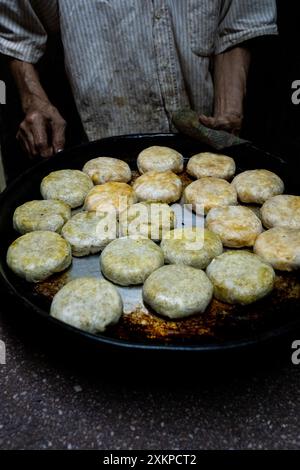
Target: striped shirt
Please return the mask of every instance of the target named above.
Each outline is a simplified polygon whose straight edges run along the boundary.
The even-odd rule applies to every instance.
[[[0,0],[0,53],[35,64],[44,55],[48,34],[59,32],[63,43],[66,69],[80,116],[87,135],[91,140],[111,135],[138,132],[168,132],[172,129],[170,116],[177,108],[189,106],[201,113],[211,115],[213,106],[213,86],[210,68],[211,57],[254,37],[276,33],[276,0],[42,0]]]

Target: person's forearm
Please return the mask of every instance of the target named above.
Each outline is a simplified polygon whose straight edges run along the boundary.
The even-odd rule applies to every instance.
[[[21,61],[16,59],[11,59],[9,63],[10,65],[10,69],[16,84],[19,92],[23,110],[25,114],[31,105],[34,99],[39,99],[49,103],[49,100],[40,82],[39,76],[37,71],[34,65],[30,63]]]
[[[223,116],[231,114],[243,117],[243,107],[247,86],[247,79],[250,62],[250,53],[248,49],[237,47],[220,54],[216,55],[214,59],[214,89],[215,93],[214,106],[214,116]]]
[[[19,91],[22,106],[25,116],[19,127],[17,138],[30,156],[39,156],[48,157],[63,149],[65,144],[65,130],[66,124],[56,107],[52,105],[48,98],[46,93],[41,84],[37,71],[33,65],[29,63],[14,59],[10,59],[10,69]]]

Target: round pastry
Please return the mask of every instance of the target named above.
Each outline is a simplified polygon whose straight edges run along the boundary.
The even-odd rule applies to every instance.
[[[265,227],[270,228],[277,226],[287,228],[300,230],[300,196],[288,195],[277,195],[267,200],[264,204],[261,209],[262,220]]]
[[[104,332],[107,327],[118,322],[123,312],[123,305],[121,297],[116,287],[106,280],[102,279],[84,277],[75,279],[67,283],[54,297],[51,306],[50,315],[59,320],[72,326],[93,334]]]
[[[209,212],[206,219],[206,224],[207,228],[219,236],[224,246],[233,248],[250,247],[254,245],[256,239],[263,229],[260,219],[255,214],[252,210],[246,207],[238,206],[225,206],[212,209]]]
[[[276,269],[284,271],[293,271],[300,268],[300,230],[294,229],[289,229],[282,227],[275,227],[263,233],[258,237],[254,246],[254,250],[256,254],[269,263]]]
[[[213,260],[206,270],[207,274],[214,286],[214,294],[217,299],[226,303],[246,305],[252,303],[261,299],[270,293],[274,287],[275,273],[271,266],[256,255],[247,251],[227,251]]]
[[[184,203],[192,205],[194,211],[199,214],[203,214],[203,208],[206,215],[211,208],[220,206],[235,205],[237,204],[237,195],[236,191],[232,185],[223,179],[208,177],[204,177],[189,184],[184,191]]]
[[[58,200],[35,200],[24,203],[16,209],[13,216],[13,225],[15,230],[22,234],[38,230],[43,231],[47,231],[60,232],[62,227],[71,216],[71,211],[70,206],[63,202]]]
[[[117,237],[117,227],[116,218],[110,218],[106,213],[86,212],[79,212],[70,219],[64,226],[62,230],[62,236],[70,243],[72,250],[72,255],[80,257],[99,252],[109,243]]]
[[[51,199],[60,200],[68,204],[72,209],[82,205],[87,194],[90,189],[93,188],[93,183],[89,177],[84,173],[78,170],[65,169],[67,170],[61,170],[55,171],[44,177],[41,183],[41,194],[44,199]]]
[[[54,232],[46,231],[34,231],[21,236],[14,241],[10,246],[7,253],[7,264],[17,275],[24,278],[30,282],[38,282],[44,280],[53,274],[63,271],[70,265],[72,260],[71,249],[70,244],[58,234]]]
[[[141,202],[131,206],[120,214],[119,219],[119,228],[121,236],[131,236],[140,235],[144,237],[150,238],[155,241],[161,240],[163,233],[167,232],[174,228],[176,220],[175,214],[168,204],[162,203]]]
[[[188,265],[200,269],[205,269],[212,259],[219,255],[223,252],[223,247],[219,236],[206,229],[194,227],[188,227],[184,228],[178,228],[168,233],[165,233],[160,246],[164,254],[166,264],[181,264]]]
[[[212,177],[224,179],[229,180],[234,176],[236,170],[236,166],[234,161],[231,157],[224,155],[207,152],[203,152],[195,155],[190,158],[187,165],[187,173],[194,177],[198,179],[204,177]]]
[[[152,241],[146,238],[136,238],[125,237],[113,241],[104,249],[101,255],[100,260],[101,269],[105,277],[117,284],[124,286],[135,285],[142,284],[149,275],[164,264],[164,257],[160,248]]]
[[[143,300],[156,312],[171,319],[178,319],[199,313],[203,313],[206,309],[212,298],[214,288],[204,272],[189,266],[181,265],[170,265],[164,266],[152,273],[147,279],[143,287]]]
[[[118,214],[129,206],[138,201],[135,193],[131,186],[125,183],[119,182],[109,182],[101,185],[94,186],[89,192],[86,197],[84,205],[84,209],[88,211],[107,212],[112,212]]]
[[[159,146],[153,146],[144,150],[138,155],[137,162],[138,169],[141,174],[145,173],[149,171],[164,172],[169,170],[175,173],[179,173],[183,171],[183,156],[179,153],[173,149],[167,147]]]
[[[150,171],[137,178],[133,185],[133,188],[137,195],[139,201],[146,201],[157,202],[172,203],[180,199],[182,191],[182,183],[180,178],[171,171],[160,172]]]
[[[249,170],[239,174],[233,179],[232,184],[237,191],[239,200],[245,203],[263,204],[268,199],[276,195],[282,194],[284,190],[284,183],[276,174],[268,170],[260,169],[256,170]]]
[[[131,179],[131,172],[130,168],[127,163],[121,160],[116,158],[106,157],[100,157],[89,160],[83,167],[82,171],[88,175],[96,185],[105,183],[111,181],[128,183]]]

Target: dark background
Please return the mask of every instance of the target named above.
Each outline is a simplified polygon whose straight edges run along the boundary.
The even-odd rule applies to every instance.
[[[291,85],[294,80],[300,79],[300,53],[297,52],[299,15],[293,7],[297,2],[278,0],[278,15],[279,37],[268,37],[256,39],[247,44],[252,50],[252,62],[249,78],[244,126],[242,136],[253,141],[259,146],[283,157],[289,159],[297,159],[300,152],[300,139],[298,132],[300,121],[300,106],[293,105],[291,101],[292,90]],[[57,38],[51,38],[47,55],[40,61],[39,66],[42,82],[52,102],[57,107],[68,122],[67,135],[67,146],[78,144],[84,140],[84,134],[64,71],[62,48]],[[22,119],[22,113],[17,92],[6,66],[5,59],[0,57],[0,78],[7,83],[7,105],[0,105],[0,134],[5,172],[8,182],[34,162],[23,153],[15,139],[18,126]]]

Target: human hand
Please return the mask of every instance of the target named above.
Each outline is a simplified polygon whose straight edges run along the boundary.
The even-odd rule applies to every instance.
[[[64,149],[65,143],[65,135],[66,123],[57,109],[49,101],[36,96],[33,96],[28,99],[25,106],[23,106],[25,117],[19,127],[17,134],[17,139],[28,154],[31,157],[41,156],[47,158]]]
[[[217,115],[212,117],[210,117],[203,115],[199,115],[199,122],[207,127],[218,130],[222,130],[226,131],[235,135],[239,135],[242,125],[243,118],[241,114],[232,112],[226,113]]]

